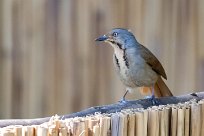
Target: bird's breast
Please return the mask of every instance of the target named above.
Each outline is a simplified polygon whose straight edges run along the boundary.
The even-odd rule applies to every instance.
[[[115,50],[114,53],[114,64],[117,72],[120,78],[125,85],[129,87],[133,87],[145,86],[149,86],[153,85],[156,81],[158,77],[158,75],[152,69],[144,60],[139,54],[135,54],[126,50]]]
[[[131,81],[130,71],[131,69],[130,70],[131,66],[130,61],[128,58],[127,53],[126,55],[126,50],[115,50],[113,58],[115,68],[117,72],[117,73],[122,81],[126,86],[134,86],[134,82]]]

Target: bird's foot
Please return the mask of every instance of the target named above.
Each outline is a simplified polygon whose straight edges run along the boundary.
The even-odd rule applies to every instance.
[[[125,98],[128,92],[128,90],[126,90],[126,91],[122,98],[119,102],[122,103],[126,103],[127,102]]]
[[[127,101],[124,96],[121,100],[118,101],[121,103],[126,103]]]
[[[157,106],[161,104],[155,97],[156,96],[152,95],[150,96],[149,96],[144,97],[149,100],[150,102],[151,100],[152,105]]]

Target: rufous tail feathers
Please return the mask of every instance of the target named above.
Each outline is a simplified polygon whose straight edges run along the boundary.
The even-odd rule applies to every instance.
[[[159,77],[154,87],[155,91],[155,95],[156,97],[160,97],[173,96],[172,92],[170,90],[165,83],[161,77]]]
[[[154,87],[155,95],[156,97],[160,97],[173,96],[173,95],[170,90],[165,83],[161,77],[159,77]],[[150,94],[148,93],[152,91],[152,88],[148,87],[141,87],[140,90],[141,94],[146,95]]]

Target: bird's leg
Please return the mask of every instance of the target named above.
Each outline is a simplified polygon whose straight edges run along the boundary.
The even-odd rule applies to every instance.
[[[125,98],[127,94],[129,91],[127,88],[126,91],[121,100],[119,101],[122,102],[126,102],[126,99]]]
[[[155,99],[155,93],[154,95],[155,89],[154,91],[154,86],[150,88],[152,88],[151,94],[152,92],[151,97],[151,98]]]
[[[125,94],[123,96],[122,100],[126,101],[125,100],[125,98],[129,90],[126,90]]]
[[[151,101],[153,105],[159,105],[160,103],[156,100],[155,95],[155,91],[154,87],[155,86],[151,87],[151,96],[146,97]]]

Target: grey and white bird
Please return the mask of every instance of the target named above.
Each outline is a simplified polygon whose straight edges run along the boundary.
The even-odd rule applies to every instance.
[[[96,39],[96,41],[103,41],[108,43],[112,46],[114,50],[113,59],[114,66],[119,77],[126,87],[126,92],[123,97],[123,100],[125,100],[126,93],[138,87],[151,87],[152,94],[151,98],[154,99],[156,95],[156,97],[172,96],[171,92],[163,80],[162,77],[166,79],[167,79],[166,73],[165,73],[164,69],[159,61],[153,54],[153,53],[144,46],[139,43],[136,39],[132,32],[126,29],[120,28],[115,28],[106,34],[101,36]]]

